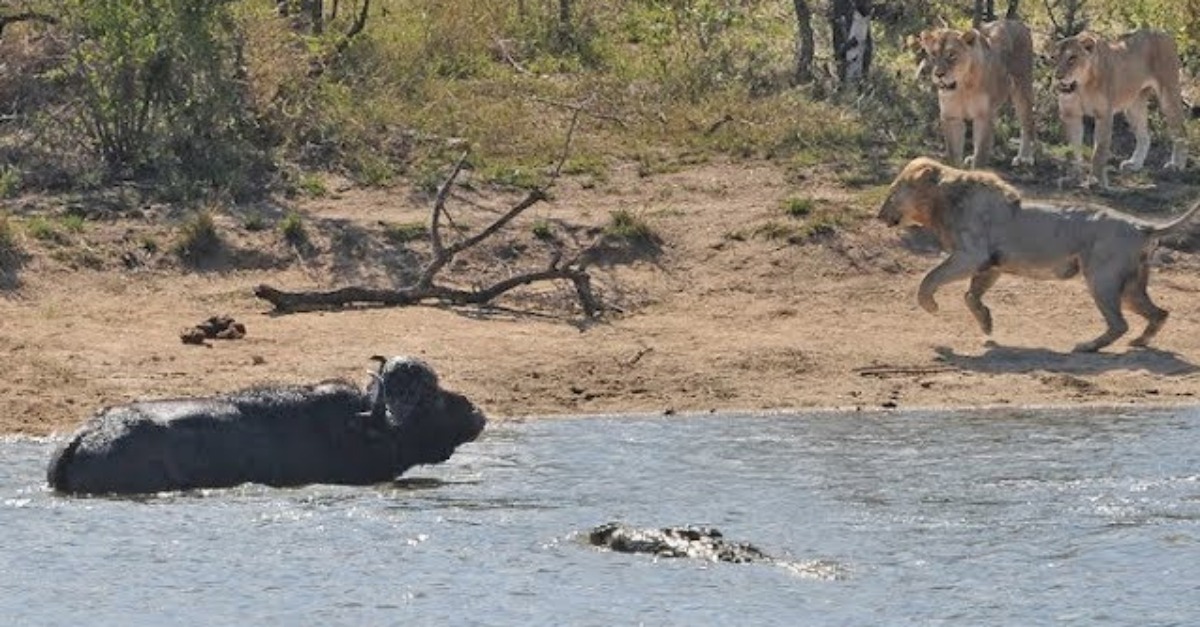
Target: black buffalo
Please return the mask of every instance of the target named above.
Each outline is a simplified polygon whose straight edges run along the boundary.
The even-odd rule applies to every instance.
[[[445,462],[459,445],[474,440],[485,426],[485,417],[465,396],[442,389],[433,370],[420,360],[405,357],[379,358],[380,366],[365,391],[349,383],[337,381],[301,386],[267,386],[219,396],[139,402],[105,409],[87,421],[52,455],[47,473],[50,486],[63,493],[118,493],[131,494],[210,487],[226,487],[249,482],[275,486],[294,486],[315,483],[362,485],[392,480],[413,466]]]

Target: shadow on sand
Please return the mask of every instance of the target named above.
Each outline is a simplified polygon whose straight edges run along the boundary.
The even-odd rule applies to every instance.
[[[1153,348],[1133,349],[1123,353],[1080,353],[1060,352],[1049,349],[1005,346],[990,343],[986,352],[980,355],[963,355],[946,346],[939,346],[934,349],[942,363],[964,370],[993,374],[1041,371],[1077,375],[1087,375],[1122,370],[1132,371],[1141,370],[1160,375],[1177,376],[1198,372],[1200,368],[1174,353]]]

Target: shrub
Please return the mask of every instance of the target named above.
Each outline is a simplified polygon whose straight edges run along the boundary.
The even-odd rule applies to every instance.
[[[176,254],[186,261],[196,262],[216,252],[221,247],[221,239],[216,227],[212,214],[207,211],[198,211],[182,225],[174,247]]]
[[[76,36],[76,43],[67,51],[66,84],[77,91],[75,123],[113,177],[156,175],[166,177],[170,191],[191,193],[196,183],[236,188],[258,156],[244,129],[249,128],[236,79],[234,43],[227,0],[68,0],[63,8],[64,23]]]
[[[254,213],[245,217],[242,223],[243,228],[248,231],[255,232],[266,230],[268,227],[266,220],[261,214]]]
[[[61,224],[67,231],[78,234],[83,232],[87,226],[83,215],[73,213],[66,215],[61,218]]]
[[[643,218],[627,210],[620,209],[611,212],[609,222],[604,228],[604,233],[608,236],[632,242],[640,242],[651,243],[656,242],[660,239],[650,226]]]
[[[15,196],[20,190],[22,182],[21,172],[16,168],[12,166],[5,166],[0,169],[0,197],[9,198]]]
[[[790,197],[783,202],[784,213],[793,218],[803,218],[808,216],[812,213],[814,206],[814,202],[811,198],[805,197]]]
[[[314,198],[321,198],[327,195],[328,191],[321,177],[315,174],[306,174],[301,176],[298,185],[300,191],[307,196]]]
[[[280,228],[286,241],[290,244],[296,246],[302,245],[308,241],[308,235],[301,215],[291,211],[280,224]]]
[[[43,241],[61,241],[61,235],[52,221],[43,216],[34,216],[27,221],[25,227],[30,236]]]
[[[424,223],[418,222],[409,222],[411,223],[387,224],[384,227],[384,234],[386,238],[396,243],[401,244],[424,238],[428,236],[428,228]]]
[[[0,261],[17,254],[20,250],[17,231],[12,220],[9,217],[7,213],[0,212]]]
[[[538,239],[544,241],[553,239],[553,233],[551,225],[549,221],[543,219],[539,219],[533,224],[532,231],[533,235]]]

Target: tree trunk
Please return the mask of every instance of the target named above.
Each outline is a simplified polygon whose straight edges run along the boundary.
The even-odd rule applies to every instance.
[[[812,15],[806,0],[794,0],[797,23],[796,62],[795,73],[795,83],[800,84],[809,82],[812,78],[812,65],[814,53],[814,34],[811,20]]]
[[[1015,20],[1019,19],[1019,0],[1008,0],[1006,15],[1005,14],[1006,19]]]
[[[560,50],[566,50],[570,48],[572,44],[571,7],[571,0],[559,0],[558,7],[557,43]]]
[[[829,15],[838,78],[841,83],[855,83],[863,80],[868,76],[873,50],[873,44],[870,31],[871,0],[832,0]]]
[[[972,13],[972,27],[978,29],[982,24],[985,9],[984,4],[984,0],[974,0],[974,7]]]
[[[323,34],[323,9],[324,5],[323,0],[307,0],[313,34],[318,35]]]

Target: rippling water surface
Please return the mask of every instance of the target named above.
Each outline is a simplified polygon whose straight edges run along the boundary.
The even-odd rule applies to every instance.
[[[51,441],[0,441],[0,623],[108,625],[869,625],[1200,624],[1200,409],[1140,413],[1039,411],[560,419],[492,426],[478,442],[465,446],[446,465],[418,469],[398,483],[364,488],[323,486],[286,490],[251,487],[141,499],[59,498],[42,487]],[[610,519],[641,526],[705,524],[811,569],[708,563],[602,552],[584,545],[575,534]]]

